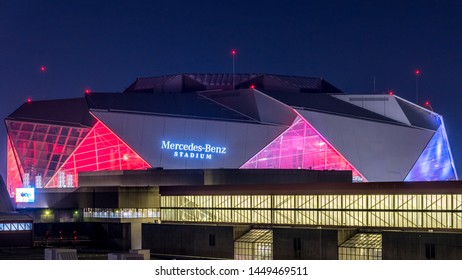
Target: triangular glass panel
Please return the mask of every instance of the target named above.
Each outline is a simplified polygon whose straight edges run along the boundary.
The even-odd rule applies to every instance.
[[[87,136],[58,171],[46,187],[77,187],[78,172],[91,171],[114,170],[136,170],[149,168],[151,166],[135,152],[104,124],[99,120],[90,131]]]
[[[298,117],[289,128],[262,150],[244,164],[241,168],[246,169],[302,169],[325,170],[352,170],[353,176],[353,181],[366,181],[366,179],[328,142],[303,118]]]
[[[40,187],[44,185],[54,176],[57,169],[67,160],[69,156],[90,130],[91,128],[73,127],[36,123],[6,120],[8,134],[15,152],[15,154],[23,182],[26,179],[28,187],[36,187],[37,182]]]
[[[18,160],[11,144],[11,139],[8,138],[7,142],[7,169],[8,167],[7,174],[7,188],[9,193],[11,197],[15,197],[14,196],[16,192],[16,188],[20,188],[24,186],[23,185],[21,177],[22,172],[19,171],[20,166],[20,164],[18,168]]]
[[[445,128],[443,123],[441,120],[441,125],[435,133],[418,159],[406,177],[404,181],[434,181],[457,180],[457,176]]]

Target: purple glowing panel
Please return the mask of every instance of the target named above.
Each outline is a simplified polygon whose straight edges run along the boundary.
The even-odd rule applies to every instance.
[[[457,177],[454,164],[449,145],[445,128],[443,123],[441,120],[441,125],[435,133],[422,153],[419,158],[410,171],[404,181],[434,181],[457,180]]]
[[[282,134],[262,150],[244,164],[241,168],[246,169],[302,169],[325,170],[352,170],[354,181],[365,181],[365,178],[337,151],[305,120],[301,117],[297,117],[293,124]]]

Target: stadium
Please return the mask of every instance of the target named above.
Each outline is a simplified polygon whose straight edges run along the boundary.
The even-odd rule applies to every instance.
[[[395,95],[382,94],[348,95],[323,79],[315,78],[258,74],[184,74],[136,79],[123,93],[91,93],[82,98],[27,102],[5,119],[9,140],[7,186],[10,193],[21,187],[49,188],[78,187],[78,173],[84,171],[117,170],[133,170],[151,168],[178,169],[213,169],[217,168],[242,169],[281,169],[352,170],[354,182],[419,181],[456,180],[457,176],[442,116]]]
[[[16,202],[6,212],[16,209],[19,213],[0,216],[0,247],[14,242],[26,246],[96,246],[105,250],[126,251],[130,249],[148,249],[155,258],[217,259],[462,259],[462,189],[458,180],[442,116],[393,94],[346,94],[324,79],[264,74],[180,74],[159,77],[139,78],[120,93],[88,92],[81,98],[26,102],[5,119],[8,134],[7,185],[0,187],[1,205],[7,206],[9,197]]]

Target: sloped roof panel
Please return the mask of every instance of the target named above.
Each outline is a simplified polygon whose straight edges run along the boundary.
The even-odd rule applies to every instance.
[[[139,78],[127,88],[124,92],[128,93],[131,92],[172,92],[172,83],[177,83],[178,92],[188,92],[200,90],[233,90],[233,82],[236,89],[247,88],[257,80],[263,89],[284,89],[287,91],[292,91],[310,93],[342,93],[342,91],[321,78],[292,76],[252,73],[248,74],[216,73],[190,73],[188,74],[169,75],[157,77],[149,77]],[[198,90],[198,84],[191,88],[182,81],[186,78],[191,79],[204,87]]]
[[[143,113],[174,116],[204,118],[209,119],[243,121],[254,122],[254,120],[237,112],[220,105],[205,98],[195,93],[159,93],[155,94],[145,93],[133,93],[129,94],[113,93],[94,93],[87,96],[88,104],[91,109],[115,111],[123,111],[137,113]]]
[[[71,99],[50,100],[26,102],[6,118],[8,120],[27,121],[40,122],[49,124],[53,124],[71,126],[80,126],[91,127],[96,122],[89,112],[85,98],[75,98]]]
[[[156,88],[161,88],[164,83],[172,79],[173,78],[182,75],[165,75],[167,76],[153,77],[147,77],[139,78],[126,89],[125,92],[130,92],[134,91],[141,92],[149,92]]]
[[[363,95],[355,94],[353,95],[333,95],[334,97],[354,105],[373,112],[402,123],[407,125],[411,125],[411,124],[397,102],[395,96],[385,95],[381,95],[369,94]]]
[[[242,90],[228,91],[211,91],[199,93],[202,95],[226,107],[239,112],[251,118],[264,123],[273,124],[291,125],[296,116],[293,110],[288,106],[272,98],[257,90],[251,89],[240,89]]]
[[[354,105],[327,94],[311,94],[301,93],[287,94],[281,91],[265,90],[264,93],[288,105],[298,108],[303,108],[315,111],[359,118],[394,123],[402,125],[402,124],[392,119]]]
[[[419,106],[408,101],[398,97],[396,100],[401,107],[404,113],[409,120],[411,125],[436,131],[439,127],[441,123],[439,119],[437,114],[431,112]]]
[[[322,78],[304,77],[295,76],[273,75],[268,75],[268,77],[275,78],[280,80],[298,89],[302,92],[309,92],[318,93],[322,92],[327,93],[342,93],[342,91],[326,81]]]
[[[208,89],[218,88],[223,87],[227,88],[228,87],[232,87],[233,81],[233,75],[234,77],[234,81],[235,85],[239,84],[259,75],[257,74],[242,74],[222,73],[215,74],[184,74],[187,76],[207,86]]]

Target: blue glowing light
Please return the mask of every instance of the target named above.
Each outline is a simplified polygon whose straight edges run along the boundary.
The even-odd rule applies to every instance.
[[[458,180],[454,164],[444,124],[441,119],[441,124],[440,126],[431,139],[417,161],[412,168],[405,179],[405,181],[435,181]]]

